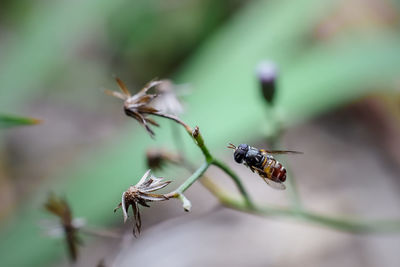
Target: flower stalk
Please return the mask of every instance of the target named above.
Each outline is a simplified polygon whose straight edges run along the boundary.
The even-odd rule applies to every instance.
[[[186,180],[174,191],[168,194],[163,195],[165,199],[176,198],[182,201],[185,210],[190,212],[191,206],[190,201],[185,197],[183,193],[198,180],[202,178],[202,184],[213,194],[217,197],[222,204],[229,208],[257,215],[266,216],[286,216],[296,218],[304,221],[308,221],[345,231],[356,232],[371,232],[400,231],[400,220],[386,221],[372,221],[354,218],[348,218],[332,217],[319,214],[308,211],[302,207],[296,185],[291,174],[289,180],[292,203],[291,207],[283,207],[261,206],[253,203],[243,185],[239,177],[226,165],[221,161],[213,157],[206,145],[198,127],[197,126],[193,129],[176,116],[171,114],[167,114],[153,108],[143,108],[143,102],[149,103],[155,96],[145,97],[146,101],[141,101],[139,106],[135,103],[129,107],[132,109],[141,107],[140,114],[144,119],[136,115],[132,116],[144,125],[148,123],[158,126],[154,121],[143,115],[152,115],[169,119],[182,125],[202,152],[206,161]],[[211,165],[218,167],[228,175],[234,182],[242,197],[241,199],[234,198],[223,190],[209,178],[203,175]],[[283,128],[277,127],[275,133],[276,134]],[[119,93],[113,95],[120,98]],[[277,140],[272,140],[275,145]],[[146,88],[141,91],[147,92]],[[279,121],[274,122],[280,125]],[[150,133],[148,126],[146,128]],[[182,164],[185,165],[185,159]]]

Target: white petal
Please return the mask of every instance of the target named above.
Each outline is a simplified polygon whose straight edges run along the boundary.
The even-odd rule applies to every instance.
[[[153,195],[141,194],[140,197],[141,198],[147,201],[160,201],[167,200],[167,198],[161,195]]]
[[[126,193],[125,191],[122,195],[122,202],[121,200],[123,214],[124,218],[124,223],[125,223],[128,217],[127,210],[126,212],[125,199],[125,193]]]
[[[155,184],[157,185],[152,185],[148,187],[141,189],[139,190],[142,192],[150,192],[158,190],[163,188],[167,186],[171,181],[166,181],[166,182]]]
[[[149,175],[151,170],[151,169],[147,170],[146,172],[140,180],[136,185],[138,187],[145,182],[145,181]]]

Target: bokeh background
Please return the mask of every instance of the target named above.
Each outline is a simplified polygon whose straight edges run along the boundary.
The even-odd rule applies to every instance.
[[[64,240],[48,238],[43,229],[43,220],[52,218],[42,207],[50,190],[67,198],[75,215],[86,219],[88,224],[127,234],[122,241],[83,236],[84,243],[76,266],[95,266],[103,259],[106,266],[296,266],[400,266],[400,234],[357,235],[287,218],[260,218],[223,208],[205,189],[196,183],[187,193],[193,204],[192,213],[184,213],[178,200],[152,204],[152,208],[143,211],[143,235],[138,239],[131,238],[131,225],[122,226],[122,214],[112,212],[124,190],[139,179],[146,169],[145,150],[150,147],[174,148],[175,133],[171,122],[162,120],[154,141],[134,120],[123,115],[121,103],[103,93],[104,89],[118,90],[113,76],[121,77],[133,93],[154,77],[171,79],[187,91],[182,97],[185,107],[184,120],[192,126],[199,125],[209,149],[237,170],[255,200],[260,203],[289,204],[288,193],[273,190],[242,166],[234,164],[226,143],[247,143],[259,147],[267,147],[266,138],[277,132],[277,120],[286,130],[280,134],[282,149],[303,150],[304,155],[282,159],[296,180],[305,205],[312,210],[326,214],[351,215],[372,218],[394,218],[400,216],[400,94],[400,2],[392,0],[282,0],[256,1],[234,0],[164,0],[0,1],[0,113],[32,117],[42,120],[40,125],[0,129],[0,266],[69,266]],[[279,72],[273,106],[264,100],[255,68],[264,60],[276,62]],[[187,158],[198,166],[204,158],[188,137],[181,131]],[[174,180],[172,188],[190,174],[175,165],[156,173]],[[230,180],[219,170],[212,168],[206,173],[228,189],[234,190]]]

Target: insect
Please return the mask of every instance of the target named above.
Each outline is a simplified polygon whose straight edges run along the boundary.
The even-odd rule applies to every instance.
[[[287,187],[283,183],[286,179],[286,170],[281,163],[274,158],[271,154],[302,154],[302,152],[286,150],[272,150],[258,149],[250,146],[246,144],[241,144],[237,147],[230,143],[227,148],[234,149],[234,160],[238,163],[242,163],[251,169],[252,172],[256,172],[267,184],[276,189],[283,190]]]

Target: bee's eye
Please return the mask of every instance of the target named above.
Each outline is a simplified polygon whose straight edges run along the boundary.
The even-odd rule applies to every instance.
[[[246,154],[246,152],[242,150],[239,150],[239,149],[235,151],[234,156],[234,160],[238,163],[242,163],[244,158]]]
[[[240,144],[238,147],[238,149],[242,150],[247,152],[248,148],[248,145],[246,144]]]

